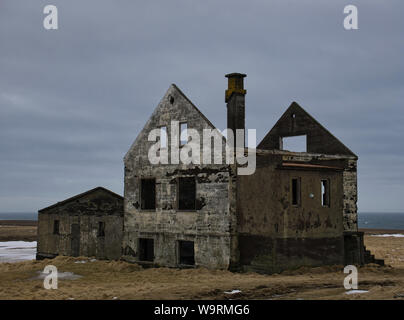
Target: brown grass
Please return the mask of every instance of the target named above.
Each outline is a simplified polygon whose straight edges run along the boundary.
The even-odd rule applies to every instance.
[[[387,266],[368,265],[359,269],[359,289],[370,291],[362,294],[345,295],[343,266],[329,266],[314,268],[303,267],[297,270],[271,275],[262,275],[254,273],[236,273],[220,270],[209,270],[204,268],[190,269],[151,268],[146,270],[135,264],[131,264],[121,261],[100,261],[90,262],[88,258],[58,257],[52,260],[5,263],[0,264],[0,299],[167,299],[332,299],[403,299],[404,295],[404,238],[387,238],[373,237],[365,235],[366,247],[376,253],[376,257],[386,259]],[[74,280],[59,280],[59,288],[55,290],[44,290],[42,280],[32,279],[48,264],[54,264],[60,272],[73,272],[84,277]],[[230,295],[223,293],[235,289],[241,290],[241,293]],[[85,259],[87,263],[74,263]]]
[[[37,222],[28,220],[0,220],[0,241],[36,241],[37,237]]]

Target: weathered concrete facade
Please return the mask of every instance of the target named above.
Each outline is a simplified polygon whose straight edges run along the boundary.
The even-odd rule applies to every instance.
[[[124,205],[125,211],[123,249],[123,259],[130,261],[140,262],[140,239],[150,239],[153,243],[153,259],[147,263],[174,267],[181,265],[179,247],[181,241],[193,242],[195,265],[224,269],[228,268],[234,255],[233,243],[236,229],[234,218],[234,207],[229,203],[235,203],[234,194],[234,182],[235,176],[233,167],[224,164],[198,165],[171,164],[161,165],[151,165],[148,158],[148,150],[154,142],[148,142],[148,135],[150,130],[165,126],[170,133],[175,128],[171,128],[172,121],[187,123],[188,127],[196,130],[202,135],[203,129],[215,129],[212,125],[175,85],[172,85],[163,98],[125,157],[125,178]],[[178,178],[191,177],[196,181],[195,208],[182,210],[178,207]],[[141,208],[141,181],[148,178],[155,178],[155,208],[150,210]],[[169,142],[180,137],[169,134]],[[171,148],[168,146],[170,162],[172,157]]]
[[[112,260],[121,258],[121,248],[123,229],[123,197],[101,187],[98,187],[43,209],[38,211],[38,228],[37,259],[52,258],[58,255],[75,256],[86,256]]]
[[[234,164],[224,164],[224,148],[221,154],[223,164],[185,164],[174,161],[182,151],[171,146],[173,141],[179,142],[179,129],[185,122],[188,129],[194,129],[202,136],[203,130],[215,128],[176,86],[172,84],[124,158],[125,169],[123,259],[144,264],[175,267],[192,265],[235,270],[253,270],[261,272],[275,272],[304,265],[316,266],[326,264],[361,264],[372,261],[363,244],[363,235],[357,230],[357,156],[297,104],[294,101],[257,147],[257,168],[253,175],[237,175],[238,167]],[[226,94],[228,129],[245,129],[245,93],[243,79],[245,75],[236,73],[227,75],[229,84]],[[160,128],[167,133],[167,143],[162,142],[161,155],[168,151],[168,164],[152,164],[147,155],[156,141],[149,141],[149,133]],[[284,150],[282,141],[285,137],[305,135],[307,139],[306,152],[295,152]],[[201,158],[206,153],[200,140]]]
[[[322,156],[323,160],[313,161],[314,156],[294,154],[287,152],[280,153],[274,152],[267,153],[262,152],[258,156],[258,163],[255,175],[239,177],[238,202],[238,224],[240,255],[240,264],[244,269],[267,272],[275,272],[303,265],[344,264],[344,247],[342,205],[343,192],[342,177],[342,168],[334,166],[335,158],[327,161],[327,157]],[[321,181],[328,181],[330,189],[330,199],[329,204],[323,206],[321,200]],[[292,197],[292,179],[298,180],[300,185],[299,192],[299,203],[293,204]]]
[[[345,159],[345,163],[340,166],[344,168],[343,180],[344,190],[344,230],[349,231],[357,231],[357,170],[357,156],[348,148],[343,144],[295,102],[293,102],[287,110],[265,137],[258,146],[259,149],[272,150],[282,150],[282,138],[286,137],[303,135],[307,135],[307,153],[331,155],[338,155],[341,159]]]

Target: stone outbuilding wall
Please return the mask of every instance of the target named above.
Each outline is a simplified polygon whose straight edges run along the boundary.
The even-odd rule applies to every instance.
[[[58,255],[73,256],[82,256],[95,257],[98,259],[119,259],[121,255],[121,249],[123,229],[123,197],[101,187],[98,187],[38,211],[38,230],[37,259],[52,258]]]

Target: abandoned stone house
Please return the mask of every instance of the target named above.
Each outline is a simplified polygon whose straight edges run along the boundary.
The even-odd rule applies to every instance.
[[[166,93],[124,157],[124,198],[106,189],[98,187],[38,211],[38,240],[37,259],[51,258],[57,255],[94,256],[100,259],[119,259],[151,266],[185,267],[198,266],[221,269],[246,270],[270,273],[305,265],[381,263],[364,246],[362,233],[357,231],[357,156],[294,101],[254,150],[241,148],[243,152],[254,152],[256,156],[256,171],[250,175],[240,175],[241,166],[236,163],[219,163],[186,164],[176,161],[179,151],[191,142],[180,134],[192,128],[201,134],[206,129],[216,128],[173,83]],[[230,130],[245,129],[245,103],[244,74],[234,73],[228,75],[228,88],[225,93],[227,108],[227,125]],[[159,152],[167,151],[168,163],[151,164],[148,154],[155,141],[149,141],[150,132],[156,129],[161,132]],[[304,137],[304,152],[289,151],[286,142],[292,137]],[[204,149],[200,140],[202,155],[214,156],[214,150]],[[218,158],[226,159],[224,145]],[[172,142],[177,142],[179,148],[173,149]],[[225,144],[230,142],[220,135]]]
[[[58,255],[73,256],[84,256],[95,257],[99,259],[119,259],[121,255],[121,247],[123,231],[123,197],[108,190],[102,187],[98,187],[47,207],[38,211],[38,229],[37,252],[37,259],[52,258]]]
[[[251,175],[239,175],[237,164],[151,164],[147,154],[154,142],[147,140],[151,130],[159,128],[166,133],[160,147],[171,149],[171,139],[177,139],[180,146],[188,142],[169,132],[192,128],[201,133],[205,129],[216,129],[213,125],[183,93],[173,83],[168,90],[124,158],[124,230],[122,246],[124,260],[145,264],[174,267],[199,266],[222,269],[272,272],[304,265],[315,266],[326,264],[361,264],[375,260],[363,245],[363,234],[357,230],[357,156],[294,101],[256,148],[256,172]],[[225,93],[228,129],[245,129],[245,103],[244,74],[233,73],[228,75],[228,88]],[[304,136],[306,140],[306,152],[284,151],[283,142],[291,136]],[[168,155],[176,158],[170,149]]]

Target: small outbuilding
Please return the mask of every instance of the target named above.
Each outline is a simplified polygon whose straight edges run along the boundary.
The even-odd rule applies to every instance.
[[[99,259],[115,260],[120,258],[121,254],[121,247],[123,231],[123,197],[113,192],[102,187],[97,187],[38,211],[38,227],[37,260],[48,258],[53,258],[58,255],[71,256],[84,256],[95,257]]]

